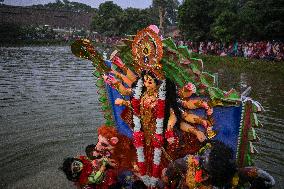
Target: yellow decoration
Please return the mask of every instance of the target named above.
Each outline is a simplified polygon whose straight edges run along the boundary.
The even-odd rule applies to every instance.
[[[236,188],[238,185],[239,181],[239,177],[237,173],[236,173],[233,178],[232,181],[232,188]]]

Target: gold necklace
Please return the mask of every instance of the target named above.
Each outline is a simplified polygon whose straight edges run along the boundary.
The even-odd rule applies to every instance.
[[[154,96],[157,97],[157,93],[158,94],[156,89],[152,90],[147,90],[146,93],[148,97]]]

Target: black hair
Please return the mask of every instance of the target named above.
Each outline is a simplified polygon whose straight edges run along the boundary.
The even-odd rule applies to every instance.
[[[116,182],[118,183],[115,183],[109,186],[108,189],[123,189],[124,188],[122,184],[120,182]]]
[[[87,157],[92,160],[95,159],[96,159],[93,155],[93,153],[96,149],[96,145],[95,144],[91,144],[89,145],[85,148],[85,152]]]
[[[68,180],[75,182],[78,181],[81,174],[81,172],[77,173],[72,173],[71,166],[74,161],[80,161],[81,163],[81,160],[76,158],[70,157],[63,159],[63,166],[59,168],[65,173],[65,174]]]
[[[147,186],[142,182],[144,181],[138,180],[137,180],[133,182],[132,189],[147,189]]]
[[[207,171],[210,176],[210,178],[212,185],[219,187],[228,187],[231,183],[231,181],[233,177],[237,170],[235,160],[233,156],[233,152],[231,148],[223,143],[224,142],[216,141],[212,141],[210,142],[212,146],[211,151],[209,155],[209,162],[208,169]]]
[[[174,112],[177,119],[177,121],[175,124],[174,130],[175,129],[179,129],[179,127],[181,119],[181,114],[178,103],[176,102],[178,101],[177,96],[177,90],[176,86],[170,79],[166,79],[166,92],[165,109],[165,113],[164,120],[169,120],[170,114],[170,108],[172,108]],[[167,121],[164,121],[163,125],[164,131],[167,129]]]

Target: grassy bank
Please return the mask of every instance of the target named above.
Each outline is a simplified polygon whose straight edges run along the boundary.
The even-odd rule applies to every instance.
[[[219,68],[229,69],[233,69],[235,71],[239,72],[243,72],[244,70],[248,70],[254,73],[262,73],[266,72],[267,73],[284,75],[284,61],[269,61],[254,59],[248,59],[241,57],[222,57],[218,56],[206,55],[193,54],[193,57],[197,57],[202,59],[204,63],[205,69],[206,70],[210,70],[210,72],[217,72]]]

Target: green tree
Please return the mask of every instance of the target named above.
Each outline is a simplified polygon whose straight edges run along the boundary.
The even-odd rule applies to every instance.
[[[246,1],[248,2],[244,2],[243,6],[241,6],[238,12],[240,23],[239,32],[240,30],[240,38],[248,40],[256,40],[260,39],[263,35],[262,24],[262,18],[263,8],[261,7],[261,3],[260,3],[256,1]]]
[[[218,40],[218,41],[227,42],[233,41],[233,40],[238,38],[238,23],[239,25],[238,19],[238,15],[235,13],[228,10],[225,10],[225,11],[218,15],[214,22],[211,26],[211,32],[214,38]]]
[[[21,38],[23,34],[22,28],[18,25],[9,23],[2,23],[0,27],[0,43],[3,42],[7,42],[11,41],[13,42],[19,40],[20,36]]]
[[[115,4],[111,1],[107,1],[104,3],[100,4],[97,14],[93,17],[93,21],[92,24],[94,31],[96,31],[107,36],[114,36],[121,35],[122,27],[123,13],[123,9],[119,6]]]
[[[182,34],[186,39],[190,39],[196,41],[198,41],[212,38],[210,30],[211,24],[214,22],[215,0],[185,0],[178,10],[178,25],[180,30]]]
[[[155,13],[151,16],[156,19],[158,18],[159,22],[159,27],[162,33],[163,33],[165,29],[169,26],[171,26],[176,25],[177,19],[177,11],[179,4],[178,0],[153,0],[151,9],[152,8],[154,10],[153,13]]]
[[[124,34],[136,34],[138,30],[141,30],[141,28],[144,28],[153,23],[154,21],[153,17],[151,17],[152,11],[153,10],[149,8],[145,9],[128,8],[124,10],[124,16],[123,14],[121,33]]]
[[[57,2],[53,3],[49,3],[45,5],[34,5],[31,7],[36,8],[43,8],[52,9],[63,10],[67,10],[79,12],[94,12],[97,10],[90,6],[82,3],[75,2],[71,2],[67,0],[62,0],[64,1],[58,0],[55,1]]]
[[[275,0],[271,0],[267,1],[261,0],[261,8],[263,9],[262,14],[261,22],[262,24],[263,34],[265,39],[277,39],[284,40],[284,34],[283,36],[284,30],[284,14],[283,1]]]

